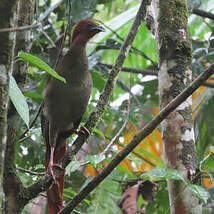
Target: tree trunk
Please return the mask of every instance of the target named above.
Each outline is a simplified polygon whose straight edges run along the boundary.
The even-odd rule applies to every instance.
[[[5,33],[1,33],[0,38],[0,71],[0,172],[1,180],[2,182],[3,175],[3,167],[4,153],[6,145],[7,137],[7,111],[8,107],[9,89],[9,62],[11,55],[11,48],[12,44],[9,39],[9,34],[10,33],[6,32]],[[16,4],[16,0],[2,0],[0,6],[0,28],[6,28],[10,27],[10,20],[13,16],[13,11],[14,7]],[[1,203],[3,200],[3,187],[1,182],[0,187],[0,197]]]
[[[5,156],[4,163],[4,172],[3,185],[5,196],[5,200],[4,213],[12,214],[21,213],[26,203],[22,196],[24,187],[18,176],[16,172],[15,165],[15,151],[17,136],[16,136],[19,125],[21,120],[18,114],[12,104],[10,103],[8,114],[8,120],[7,139]],[[15,56],[17,56],[18,52],[22,50],[28,52],[30,48],[30,30],[26,31],[20,31],[12,33],[14,37],[13,36],[13,41],[12,54],[10,62],[10,72],[15,78],[20,89],[22,89],[24,85],[27,71],[27,63],[20,61],[15,64]],[[15,18],[15,27],[19,26],[23,26],[31,24],[33,16],[34,0],[19,0],[17,8],[17,15]]]
[[[160,105],[161,110],[164,107],[184,89],[192,81],[191,62],[191,51],[192,51],[190,35],[189,36],[188,26],[186,0],[171,0],[165,1],[157,0],[153,0],[150,10],[150,14],[153,18],[152,28],[157,40],[159,59],[159,73],[158,77],[159,83]],[[190,183],[196,183],[196,179],[198,172],[197,162],[194,138],[194,132],[192,124],[192,98],[190,97],[184,102],[162,122],[162,138],[164,146],[164,154],[166,167],[179,170],[187,181]],[[168,187],[171,213],[178,214],[201,213],[201,207],[198,198],[193,195],[185,186],[183,182],[175,180],[168,180]]]

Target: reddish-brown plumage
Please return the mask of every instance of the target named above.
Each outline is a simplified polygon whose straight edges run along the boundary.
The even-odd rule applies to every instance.
[[[71,46],[69,50],[62,60],[56,71],[66,79],[66,84],[52,77],[50,77],[44,92],[44,103],[41,120],[42,132],[46,142],[46,158],[45,165],[47,172],[53,176],[54,184],[47,192],[49,214],[57,214],[62,207],[64,182],[64,173],[61,174],[59,178],[55,178],[53,171],[53,167],[58,166],[59,161],[66,152],[66,146],[67,138],[72,134],[74,129],[78,128],[79,124],[86,109],[91,92],[92,86],[92,80],[89,72],[88,71],[88,62],[86,54],[85,47],[90,38],[91,38],[96,34],[104,30],[102,27],[93,21],[89,20],[81,20],[76,26],[73,32]]]

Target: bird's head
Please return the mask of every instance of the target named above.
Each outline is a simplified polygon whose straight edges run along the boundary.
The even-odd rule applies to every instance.
[[[92,20],[87,19],[80,21],[76,26],[73,31],[72,38],[72,43],[87,43],[91,37],[92,38],[95,35],[100,32],[105,31],[105,29],[100,25],[94,21]]]

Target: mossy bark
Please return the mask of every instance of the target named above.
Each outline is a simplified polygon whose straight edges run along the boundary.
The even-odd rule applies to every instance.
[[[3,170],[3,164],[4,154],[7,138],[7,111],[8,107],[9,91],[9,63],[11,56],[11,50],[12,44],[9,37],[9,33],[5,32],[6,33],[1,33],[0,38],[0,172],[1,182],[2,182]],[[0,6],[0,28],[6,28],[10,27],[10,20],[13,16],[13,9],[15,8],[16,2],[18,0],[2,0]],[[0,185],[0,197],[1,203],[3,200],[3,190],[2,183]],[[1,214],[1,209],[0,212]]]
[[[158,0],[153,0],[153,15],[154,21],[153,30],[157,39],[159,59],[159,73],[158,77],[159,81],[160,107],[162,109],[188,86],[192,80],[191,64],[192,50],[191,41],[188,29],[188,25],[186,0],[170,0],[166,1]],[[194,133],[192,123],[192,98],[190,97],[185,101],[162,122],[162,138],[164,146],[164,154],[166,167],[179,170],[187,181],[191,183],[197,183],[198,169],[195,146]],[[173,180],[169,180],[168,185],[171,213],[201,213],[201,207],[199,204],[199,200],[186,188],[182,182]]]
[[[8,123],[6,148],[4,162],[4,167],[3,186],[5,195],[4,212],[6,214],[17,214],[21,213],[25,205],[28,201],[24,197],[25,188],[22,183],[16,171],[15,166],[15,153],[17,137],[17,131],[19,127],[21,120],[12,103],[9,103],[8,118],[7,117]],[[28,52],[30,47],[30,35],[31,31],[23,31],[15,32],[11,33],[11,39],[12,46],[10,46],[11,55],[11,59],[9,63],[9,73],[14,76],[18,85],[20,89],[23,89],[24,84],[27,71],[27,63],[20,61],[15,63],[15,58],[19,51],[24,51]],[[13,18],[15,21],[14,27],[21,26],[30,25],[32,21],[33,15],[34,4],[34,0],[19,0],[17,4],[17,14]]]

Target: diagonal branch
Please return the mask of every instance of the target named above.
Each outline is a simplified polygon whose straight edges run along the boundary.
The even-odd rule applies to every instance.
[[[212,64],[209,68],[196,78],[185,90],[174,99],[153,118],[148,124],[144,126],[144,128],[139,131],[124,148],[124,149],[119,152],[112,160],[102,171],[99,175],[95,176],[93,180],[88,183],[68,204],[64,209],[59,212],[59,214],[66,214],[71,212],[83,199],[103,181],[115,168],[137,145],[157,127],[163,120],[185,100],[205,81],[214,73],[214,64]]]
[[[207,12],[203,10],[197,9],[193,9],[192,12],[192,14],[198,15],[202,17],[208,18],[212,20],[214,20],[214,14],[213,14],[209,12]]]

